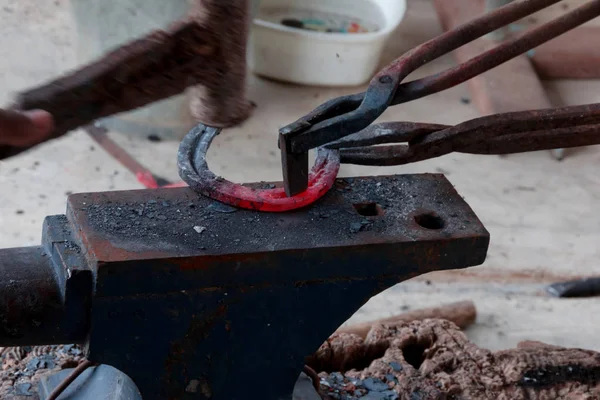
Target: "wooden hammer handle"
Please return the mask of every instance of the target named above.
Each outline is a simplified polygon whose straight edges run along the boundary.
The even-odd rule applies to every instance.
[[[471,301],[462,301],[437,307],[414,310],[390,317],[353,325],[340,327],[335,333],[349,333],[359,335],[364,339],[374,325],[385,324],[392,324],[400,322],[409,322],[417,320],[432,319],[443,319],[448,320],[456,324],[459,328],[464,329],[473,323],[476,319],[476,311],[475,304]]]

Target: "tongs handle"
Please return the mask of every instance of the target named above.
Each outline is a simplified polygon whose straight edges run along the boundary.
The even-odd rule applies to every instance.
[[[599,16],[600,12],[600,1],[592,1],[545,24],[531,29],[521,36],[503,42],[478,56],[459,65],[436,74],[400,85],[390,105],[395,105],[410,101],[451,88],[510,60]],[[389,67],[380,72],[382,75]]]
[[[403,122],[391,122],[372,125],[361,131],[326,145],[326,148],[340,151],[341,162],[356,165],[385,166],[402,165],[438,157],[454,152],[476,154],[506,154],[563,148],[577,147],[600,144],[600,104],[584,105],[496,114],[466,121],[454,126]],[[382,146],[391,143],[395,144]]]

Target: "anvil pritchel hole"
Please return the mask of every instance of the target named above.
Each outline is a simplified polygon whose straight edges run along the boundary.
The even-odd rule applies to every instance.
[[[445,228],[445,221],[439,216],[433,212],[429,212],[427,213],[423,213],[418,215],[414,217],[416,223],[423,228],[431,230],[439,230]]]
[[[360,215],[365,216],[382,216],[384,213],[383,208],[378,204],[374,202],[369,202],[367,203],[359,203],[353,205],[355,209]]]

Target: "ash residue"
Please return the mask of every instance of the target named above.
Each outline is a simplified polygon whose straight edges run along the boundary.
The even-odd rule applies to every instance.
[[[321,200],[307,209],[284,213],[264,213],[237,209],[197,195],[188,188],[121,193],[105,193],[97,198],[93,195],[75,195],[71,198],[77,214],[87,214],[87,222],[100,236],[108,239],[114,246],[128,250],[176,251],[180,254],[202,251],[214,254],[267,251],[302,247],[309,248],[328,246],[363,245],[370,239],[397,241],[401,238],[423,235],[423,231],[416,233],[411,214],[420,209],[432,209],[441,215],[479,227],[478,221],[443,177],[432,175],[409,175],[404,176],[339,179],[334,188]],[[382,215],[361,214],[354,204],[372,203]],[[147,193],[153,193],[154,197],[149,199]]]
[[[590,367],[574,364],[568,365],[548,366],[531,370],[525,372],[520,382],[521,386],[534,387],[539,387],[555,385],[567,382],[578,382],[586,384],[596,384],[600,383],[600,366]]]
[[[196,226],[201,226],[210,212],[196,201],[174,201],[157,198],[141,202],[113,202],[89,205],[81,209],[87,214],[89,224],[97,231],[121,242],[131,241],[150,244],[154,242],[158,244],[164,241],[171,241],[187,247],[202,249],[204,242],[194,228]]]
[[[0,348],[0,359],[2,366],[0,373],[0,399],[6,400],[27,398],[33,400],[38,399],[37,392],[37,386],[41,375],[75,367],[83,357],[82,349],[76,345],[62,345],[60,346],[48,346]]]

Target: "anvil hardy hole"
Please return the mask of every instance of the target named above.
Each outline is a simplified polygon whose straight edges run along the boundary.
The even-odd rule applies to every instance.
[[[367,203],[359,203],[353,205],[355,209],[360,215],[365,216],[382,216],[384,213],[383,208],[378,204],[374,202],[369,202]]]
[[[425,213],[417,215],[414,218],[416,223],[420,226],[426,229],[433,230],[438,230],[443,229],[445,225],[445,221],[440,217],[436,214],[432,212],[428,212],[430,213]]]

